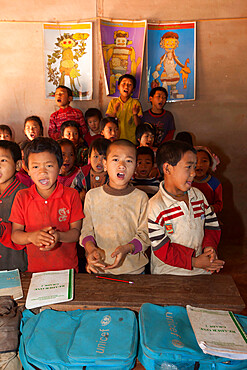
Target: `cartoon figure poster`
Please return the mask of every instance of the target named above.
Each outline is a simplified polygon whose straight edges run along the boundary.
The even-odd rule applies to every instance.
[[[148,24],[148,94],[153,87],[162,86],[168,90],[168,101],[172,102],[177,101],[195,100],[196,58],[196,22],[181,22],[183,23],[163,24]]]
[[[112,21],[104,19],[100,20],[101,39],[106,85],[106,91],[107,95],[117,97],[119,96],[118,83],[119,78],[126,73],[134,76],[137,80],[137,84],[132,96],[134,98],[139,98],[143,63],[143,58],[146,29],[146,21]]]
[[[84,22],[86,23],[70,24],[44,24],[44,42],[45,64],[45,76],[46,98],[54,98],[55,90],[58,85],[64,85],[70,88],[73,92],[73,98],[77,100],[92,100],[92,22]]]

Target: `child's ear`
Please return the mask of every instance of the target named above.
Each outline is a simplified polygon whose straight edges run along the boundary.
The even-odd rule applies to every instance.
[[[22,160],[18,160],[16,163],[16,171],[20,171],[20,170],[22,167]]]
[[[73,96],[69,96],[68,99],[70,103],[73,99]]]
[[[105,173],[107,170],[107,168],[106,159],[103,159],[103,164]]]
[[[169,175],[171,172],[171,165],[168,163],[166,161],[163,165],[163,169],[164,175]]]
[[[150,103],[152,103],[152,101],[153,97],[151,95],[149,98]]]

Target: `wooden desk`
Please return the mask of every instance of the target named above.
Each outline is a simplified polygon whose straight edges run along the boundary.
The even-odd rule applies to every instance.
[[[116,276],[116,278],[133,281],[135,284],[130,284],[100,279],[97,279],[94,275],[84,274],[75,274],[75,289],[74,300],[60,304],[49,306],[57,310],[92,309],[103,307],[123,307],[138,311],[143,303],[147,302],[159,305],[179,305],[184,306],[188,304],[195,306],[199,306],[211,309],[220,309],[231,310],[236,313],[240,312],[246,307],[231,276],[223,274],[215,274],[211,276],[201,276],[187,277],[163,275],[124,275]],[[25,303],[25,301],[31,277],[31,273],[22,273],[21,275],[24,297],[18,303]]]

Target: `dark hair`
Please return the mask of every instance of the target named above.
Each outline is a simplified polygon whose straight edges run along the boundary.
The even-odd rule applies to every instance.
[[[107,118],[103,118],[100,122],[100,131],[101,133],[104,129],[107,123],[111,122],[115,124],[118,128],[119,126],[117,118],[111,117],[105,117]]]
[[[65,135],[64,134],[64,130],[69,127],[73,127],[77,128],[79,137],[80,135],[80,127],[78,123],[76,121],[72,120],[68,120],[68,121],[63,122],[60,129],[61,131],[61,136]]]
[[[59,88],[66,89],[66,90],[68,94],[68,96],[72,96],[73,98],[73,93],[71,89],[68,87],[63,85],[59,85],[56,89],[57,90]]]
[[[110,143],[107,149],[106,154],[106,158],[109,155],[111,147],[116,146],[122,146],[126,147],[133,148],[136,154],[136,146],[130,141],[126,139],[120,139],[115,141],[114,141]]]
[[[6,150],[9,150],[14,161],[16,163],[17,161],[22,159],[21,152],[20,148],[18,144],[12,141],[4,140],[0,140],[0,148],[2,148]]]
[[[103,138],[98,138],[93,141],[92,142],[89,148],[88,156],[90,157],[93,149],[98,151],[97,152],[99,153],[99,155],[103,155],[106,156],[106,152],[108,147],[111,142],[110,140]]]
[[[155,129],[151,124],[147,123],[142,123],[136,127],[135,137],[136,137],[137,142],[141,140],[141,136],[142,137],[144,133],[148,132],[152,133],[155,137]]]
[[[138,161],[138,156],[141,155],[149,155],[151,158],[153,165],[154,163],[154,152],[150,147],[142,146],[138,148],[137,149],[137,159]]]
[[[37,116],[33,115],[35,116],[30,116],[25,119],[24,124],[24,131],[25,129],[26,123],[29,121],[34,121],[39,124],[41,136],[43,136],[43,127],[41,119]]]
[[[206,150],[201,149],[197,149],[196,152],[199,153],[197,152],[202,152],[206,153],[209,159],[210,167],[212,167],[213,163],[212,157],[210,155]]]
[[[25,164],[27,168],[29,168],[28,163],[28,159],[30,154],[33,153],[37,153],[48,152],[55,155],[58,163],[59,168],[61,168],[63,162],[63,158],[61,148],[57,142],[51,138],[45,137],[39,137],[30,142],[30,144],[26,147],[25,152]]]
[[[184,131],[177,133],[177,134],[175,138],[176,142],[177,140],[181,141],[186,142],[189,144],[193,146],[193,141],[192,136],[189,132]]]
[[[25,151],[24,150],[26,147],[30,142],[29,140],[24,140],[23,142],[19,143],[19,148],[20,146],[21,151]]]
[[[70,140],[66,138],[63,138],[57,141],[57,142],[60,146],[61,148],[64,145],[69,145],[71,146],[73,150],[75,155],[76,155],[76,149],[74,143]]]
[[[192,146],[185,142],[173,140],[164,143],[158,148],[156,158],[157,166],[162,176],[163,174],[163,165],[164,163],[168,163],[173,166],[176,166],[179,161],[180,161],[182,157],[186,152],[190,151],[196,154],[196,151],[193,146]]]
[[[168,93],[166,89],[164,87],[158,86],[159,87],[152,88],[149,94],[149,97],[153,97],[157,91],[160,91],[165,93],[166,97],[167,100],[168,98]]]
[[[88,123],[88,119],[94,116],[97,116],[100,122],[102,118],[102,115],[100,111],[101,110],[99,110],[96,108],[89,108],[85,113],[85,117],[86,123]]]
[[[118,86],[119,86],[123,79],[126,78],[132,80],[133,84],[133,89],[137,88],[136,87],[136,79],[133,75],[129,74],[125,74],[121,76],[118,81]]]
[[[5,131],[7,131],[11,138],[12,138],[12,131],[10,127],[7,125],[4,124],[0,125],[0,130]]]

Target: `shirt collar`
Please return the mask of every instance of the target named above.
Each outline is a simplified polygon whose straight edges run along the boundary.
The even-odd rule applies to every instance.
[[[164,180],[160,183],[160,187],[159,188],[161,192],[163,199],[165,199],[165,202],[168,208],[169,207],[176,205],[179,205],[180,201],[179,201],[175,199],[167,193],[164,189]],[[193,188],[193,187],[188,190],[189,204],[194,198],[196,201],[197,197],[197,196]]]
[[[57,184],[56,187],[51,195],[46,200],[61,198],[63,196],[64,190],[64,186],[60,183],[57,180]],[[34,184],[29,188],[30,194],[33,199],[40,200],[44,200],[44,198],[37,192],[36,185]]]

